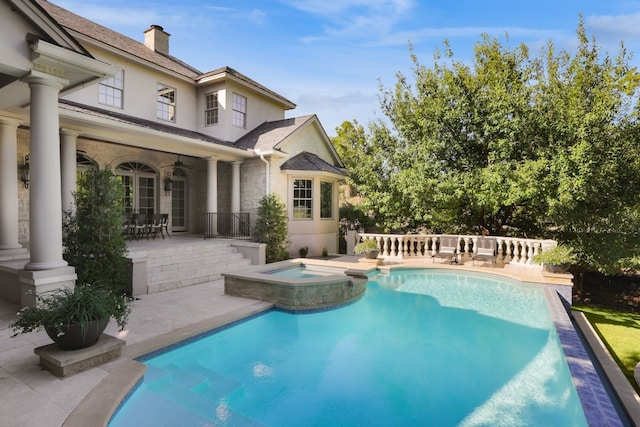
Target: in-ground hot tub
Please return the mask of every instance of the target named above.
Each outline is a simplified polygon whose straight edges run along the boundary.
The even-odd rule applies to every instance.
[[[246,268],[242,270],[223,274],[225,283],[225,294],[262,300],[274,303],[276,307],[295,311],[319,309],[340,305],[354,301],[363,295],[366,288],[366,275],[375,269],[355,269],[348,267],[315,263],[311,261],[292,260]]]

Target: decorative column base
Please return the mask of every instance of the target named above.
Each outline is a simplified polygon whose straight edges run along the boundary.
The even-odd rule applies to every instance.
[[[18,273],[21,286],[21,307],[36,306],[36,295],[40,295],[45,292],[51,291],[65,287],[71,288],[75,287],[75,282],[77,278],[74,267],[69,266],[60,268],[48,270],[35,271],[29,270],[20,270]]]

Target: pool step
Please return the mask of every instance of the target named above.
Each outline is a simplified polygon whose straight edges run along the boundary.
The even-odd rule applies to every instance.
[[[186,243],[179,245],[174,245],[168,248],[151,249],[147,250],[147,292],[150,294],[221,279],[224,272],[240,269],[251,264],[251,261],[247,259],[228,243],[221,241],[208,240],[200,242]]]
[[[155,367],[151,369],[153,379],[149,379],[145,373],[145,381],[148,391],[154,394],[160,399],[166,400],[169,408],[179,407],[181,412],[186,411],[191,419],[196,416],[227,426],[265,427],[265,425],[234,411],[227,407],[224,398],[234,390],[242,386],[242,384],[232,379],[219,374],[205,367],[195,362],[183,368],[174,364],[161,368]]]

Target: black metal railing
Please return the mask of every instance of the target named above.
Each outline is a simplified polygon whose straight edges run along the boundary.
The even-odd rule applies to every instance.
[[[245,239],[249,239],[253,238],[250,223],[250,217],[249,213],[215,213],[209,212],[205,213],[204,224],[204,238],[222,238]]]

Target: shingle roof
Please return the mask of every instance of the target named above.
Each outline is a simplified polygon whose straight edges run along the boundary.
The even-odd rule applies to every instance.
[[[45,0],[36,0],[39,5],[54,19],[62,26],[93,39],[152,63],[195,80],[202,72],[194,68],[172,56],[165,56],[147,47],[142,43],[100,25],[82,17]]]
[[[149,48],[142,43],[73,13],[46,0],[35,0],[49,15],[63,27],[76,32],[112,47],[154,64],[192,79],[194,83],[198,80],[218,74],[226,73],[278,99],[291,108],[295,108],[295,104],[289,100],[230,67],[224,67],[204,73],[173,56],[159,53]]]
[[[285,119],[277,121],[265,122],[236,141],[235,145],[239,148],[251,149],[268,150],[272,149],[290,135],[315,116],[312,115],[298,117]]]
[[[312,153],[304,151],[289,159],[281,165],[281,170],[315,171],[329,172],[341,175],[346,175],[344,171],[330,164],[316,155]]]
[[[80,112],[96,117],[105,118],[123,123],[133,124],[137,126],[159,131],[174,135],[203,141],[228,147],[235,147],[235,145],[229,142],[223,141],[205,134],[153,121],[127,115],[86,105],[63,99],[59,99],[61,109]]]

